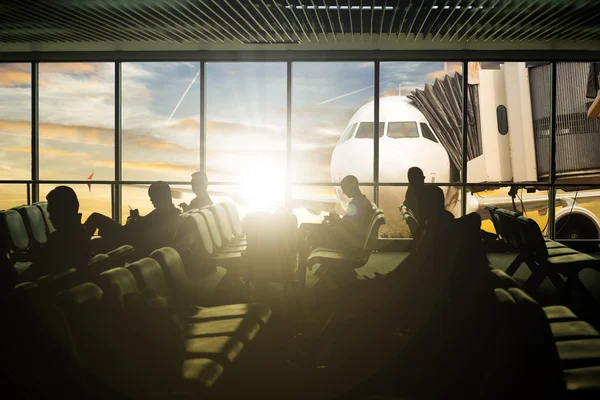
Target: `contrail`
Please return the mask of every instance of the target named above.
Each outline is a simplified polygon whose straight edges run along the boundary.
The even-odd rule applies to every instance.
[[[171,119],[178,108],[187,94],[193,84],[198,77],[200,73],[200,69],[196,74],[193,79],[190,83],[185,91],[177,104],[169,117],[167,121],[167,123],[170,122]]]
[[[315,105],[321,105],[349,96],[374,87],[374,85],[370,85],[370,86],[347,93],[330,99],[324,101],[317,104]],[[393,80],[386,80],[388,81],[384,81],[380,82],[380,85],[382,85],[392,81]]]

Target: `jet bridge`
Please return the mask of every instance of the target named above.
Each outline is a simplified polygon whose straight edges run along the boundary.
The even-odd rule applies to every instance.
[[[549,176],[550,158],[551,82],[551,63],[539,63],[531,64],[511,62],[494,64],[469,63],[468,88],[467,173],[469,182],[486,183],[528,183],[547,182]],[[596,91],[590,89],[590,84],[595,82],[588,63],[557,63],[557,130],[556,167],[558,180],[571,183],[584,182],[588,184],[600,180],[600,119],[588,119],[587,112],[593,101],[588,94]],[[462,134],[462,75],[457,73],[412,92],[409,97],[425,116],[449,155],[451,162],[452,176],[458,180],[462,167],[461,156]]]

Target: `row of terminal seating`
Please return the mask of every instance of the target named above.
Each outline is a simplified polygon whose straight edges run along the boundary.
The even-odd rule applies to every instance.
[[[118,351],[115,335],[126,335],[127,331],[118,333],[124,297],[149,288],[166,298],[184,322],[185,342],[185,356],[181,363],[180,379],[173,390],[201,394],[205,393],[218,384],[224,371],[235,369],[236,358],[244,351],[251,351],[251,343],[270,318],[271,310],[260,304],[240,304],[206,307],[200,307],[197,299],[209,297],[210,293],[196,293],[203,288],[186,277],[182,260],[175,249],[166,247],[155,251],[150,256],[129,264],[125,268],[119,267],[102,272],[87,282],[71,287],[66,284],[55,286],[50,290],[39,283],[22,283],[15,288],[10,309],[14,311],[12,324],[14,337],[9,342],[18,347],[11,349],[15,362],[27,369],[32,365],[37,365],[28,372],[42,377],[50,372],[43,369],[60,367],[54,354],[46,354],[46,364],[40,362],[48,348],[38,336],[46,330],[67,354],[67,358],[63,355],[59,360],[70,359],[76,366],[71,369],[80,373],[80,386],[95,393],[104,393],[111,398],[116,394],[111,391],[128,383],[119,381],[125,378],[117,365],[126,363],[127,352]],[[143,388],[136,388],[136,395],[148,395]],[[37,317],[43,322],[36,331],[34,321]],[[30,357],[23,360],[24,353]],[[60,386],[60,380],[54,382]]]
[[[9,210],[0,211],[0,250],[7,253],[11,262],[20,274],[24,270],[34,261],[37,252],[47,241],[49,235],[54,231],[54,227],[49,217],[47,209],[47,202],[39,202],[32,205],[24,205],[15,207]]]
[[[579,278],[580,270],[590,268],[600,272],[600,261],[589,255],[577,251],[555,241],[543,237],[539,226],[533,219],[525,217],[515,212],[491,206],[485,207],[490,213],[496,232],[505,243],[516,251],[518,255],[508,268],[506,272],[511,276],[524,264],[530,269],[531,275],[522,287],[527,293],[533,293],[542,282],[547,278],[551,281],[556,288],[564,297],[566,301],[570,303],[573,292],[580,294],[584,300],[594,305],[595,300],[585,287]]]
[[[520,398],[597,398],[600,393],[600,333],[586,322],[581,320],[566,306],[553,306],[541,307],[528,295],[520,289],[516,281],[501,270],[492,270],[497,279],[495,294],[499,306],[496,318],[497,330],[494,360],[498,362],[490,379],[491,383],[497,381],[499,386],[495,389],[499,399],[504,397],[500,394],[511,391]]]

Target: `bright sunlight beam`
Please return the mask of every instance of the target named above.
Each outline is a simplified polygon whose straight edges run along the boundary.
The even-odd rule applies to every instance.
[[[243,194],[251,208],[267,208],[275,206],[282,206],[284,200],[286,185],[285,175],[284,171],[278,164],[271,160],[257,160],[248,168],[242,172],[243,180]]]

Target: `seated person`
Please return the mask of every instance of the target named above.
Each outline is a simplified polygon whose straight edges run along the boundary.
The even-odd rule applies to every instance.
[[[342,218],[335,213],[330,213],[324,220],[322,224],[302,224],[299,228],[299,242],[298,247],[300,251],[300,260],[303,261],[307,258],[311,247],[317,246],[322,247],[334,248],[342,250],[357,249],[362,249],[367,232],[373,216],[373,205],[360,190],[358,181],[355,176],[349,175],[342,179],[341,186],[343,193],[352,200],[349,204],[345,215]]]
[[[185,212],[194,209],[199,209],[213,204],[213,202],[209,195],[207,191],[208,183],[208,179],[206,173],[201,171],[198,171],[194,173],[193,172],[191,181],[192,185],[192,190],[197,196],[190,202],[189,206],[184,202],[178,205]]]
[[[40,251],[36,260],[21,276],[21,280],[34,280],[42,276],[59,273],[72,268],[79,269],[86,266],[93,255],[89,233],[81,222],[81,217],[77,195],[69,186],[58,186],[46,195],[49,217],[56,230],[49,235],[48,240]]]
[[[416,221],[409,220],[407,222],[413,238],[419,237],[420,233],[420,229],[424,222],[420,216],[419,211],[421,199],[421,193],[424,187],[424,183],[425,177],[422,170],[418,167],[411,167],[408,171],[408,177],[409,185],[405,195],[405,200],[403,205],[410,210]],[[418,225],[414,224],[415,221]]]
[[[155,209],[146,216],[140,216],[138,210],[132,210],[125,227],[108,217],[98,213],[93,213],[84,224],[90,233],[94,232],[98,229],[101,240],[101,251],[108,251],[126,244],[132,245],[140,256],[146,255],[158,248],[171,245],[178,225],[178,216],[181,212],[173,205],[169,184],[158,180],[150,185],[148,192],[151,201]]]

